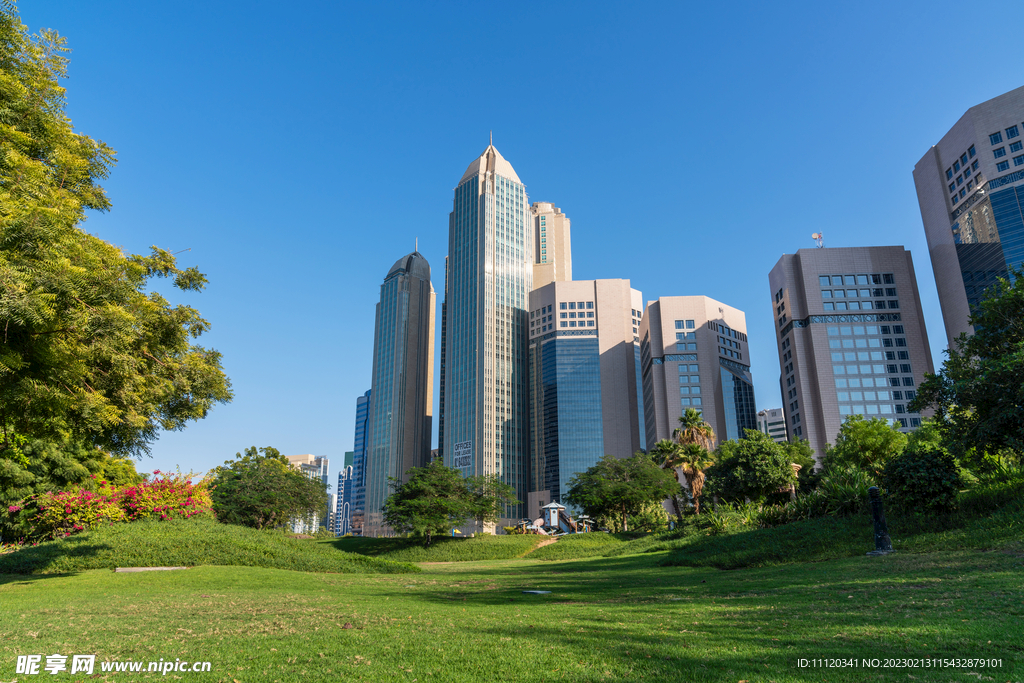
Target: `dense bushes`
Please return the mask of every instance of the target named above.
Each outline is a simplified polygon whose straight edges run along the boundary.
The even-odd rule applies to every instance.
[[[37,541],[60,538],[95,528],[101,524],[137,520],[152,516],[161,520],[186,519],[211,512],[210,496],[204,481],[193,483],[191,474],[165,473],[156,470],[153,479],[118,488],[104,479],[94,478],[87,488],[74,488],[56,493],[50,492],[31,496],[0,511],[8,528],[14,529],[20,539]]]
[[[746,430],[746,437],[740,440],[723,442],[716,451],[716,464],[707,470],[707,479],[704,491],[706,495],[716,496],[722,500],[742,502],[746,499],[760,501],[770,495],[795,485],[797,478],[786,448],[761,432],[754,430]]]
[[[882,477],[889,500],[895,505],[907,510],[932,511],[950,511],[956,508],[958,491],[963,482],[956,461],[948,452],[936,447],[922,447],[914,450],[909,450],[887,463]]]

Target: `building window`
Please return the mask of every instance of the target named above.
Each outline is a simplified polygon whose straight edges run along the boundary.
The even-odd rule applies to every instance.
[[[961,168],[960,165],[959,161],[955,161],[957,162],[954,162],[954,172],[959,172],[960,168]]]
[[[685,323],[686,329],[695,329],[695,321],[693,320],[686,320]]]
[[[966,167],[969,163],[968,156],[965,152],[961,157],[960,160],[962,164]]]
[[[902,382],[903,386],[908,387],[913,387],[914,385],[914,381],[912,377],[904,377],[903,379],[902,377]]]
[[[1024,165],[1024,155],[1020,155],[1013,158],[1013,161],[1015,166],[1019,166]]]
[[[561,310],[565,310],[567,307],[567,306],[566,302],[560,302],[559,307]]]
[[[593,309],[593,303],[592,301],[588,301],[587,303],[586,301],[586,308],[589,309]]]
[[[969,148],[968,153],[971,158],[973,158],[974,157],[976,153],[974,144]]]
[[[1002,140],[1002,134],[998,132],[989,135],[991,145],[999,144]]]
[[[1005,156],[1006,152],[1005,147],[1000,147],[993,150],[994,158],[1000,158]]]
[[[997,171],[1001,172],[1004,171],[1008,170],[1009,166],[1009,162],[1006,161],[997,163]]]
[[[1019,136],[1018,126],[1014,125],[1006,129],[1006,135],[1007,139],[1011,139]]]
[[[1021,151],[1024,147],[1024,142],[1018,141],[1010,144],[1010,151],[1013,152]]]
[[[956,191],[956,187],[955,183],[950,183],[948,187],[951,193]]]
[[[565,313],[560,313],[560,318],[563,319],[567,318],[567,314]]]
[[[567,327],[568,325],[566,321],[562,321],[560,324],[561,327]]]

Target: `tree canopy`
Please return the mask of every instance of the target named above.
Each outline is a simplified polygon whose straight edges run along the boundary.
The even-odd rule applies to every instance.
[[[285,456],[272,446],[257,449],[254,445],[214,470],[211,497],[218,521],[261,529],[281,527],[294,519],[311,515],[321,516],[326,510],[327,500],[325,483],[318,478],[311,478],[291,465]]]
[[[978,455],[1009,449],[1018,454],[1024,452],[1024,269],[1010,269],[1009,278],[1000,278],[983,299],[973,308],[970,323],[974,328],[974,335],[960,335],[946,352],[947,357],[938,375],[927,375],[909,409],[915,411],[934,408],[936,425],[951,452],[962,458],[973,452]]]
[[[395,478],[389,478],[392,492],[383,506],[383,518],[385,523],[397,532],[410,533],[423,538],[428,547],[435,536],[443,535],[450,529],[474,518],[491,521],[497,518],[498,511],[507,502],[516,505],[518,501],[509,501],[511,494],[495,479],[480,477],[467,480],[459,470],[446,467],[439,457],[425,467],[411,468],[406,474],[407,479],[404,483]]]
[[[794,484],[798,479],[792,467],[787,448],[760,431],[747,429],[744,439],[723,442],[716,450],[716,462],[707,472],[706,492],[729,501],[761,500]]]
[[[651,455],[639,452],[629,458],[621,459],[611,455],[606,455],[586,472],[576,474],[571,480],[564,500],[592,517],[621,516],[624,531],[628,531],[629,517],[643,513],[651,504],[665,500],[678,490],[679,485],[672,471],[662,468]]]
[[[66,76],[68,49],[64,39],[49,30],[31,37],[10,2],[0,7],[0,331],[0,458],[16,464],[25,456],[20,445],[38,439],[65,448],[99,448],[117,456],[145,454],[161,429],[176,430],[207,415],[214,404],[231,400],[230,384],[222,369],[219,353],[191,343],[210,327],[193,307],[171,304],[152,288],[152,278],[169,278],[180,291],[202,291],[207,279],[195,268],[179,268],[173,255],[155,246],[149,256],[129,255],[80,228],[87,209],[106,211],[111,205],[100,183],[114,166],[115,152],[103,142],[75,131],[65,112],[65,91],[59,81]]]
[[[869,420],[860,415],[851,415],[844,420],[836,437],[835,444],[826,449],[826,465],[830,466],[834,464],[855,466],[866,471],[878,480],[888,461],[904,452],[908,441],[907,436],[899,431],[899,425],[883,418],[873,418]]]

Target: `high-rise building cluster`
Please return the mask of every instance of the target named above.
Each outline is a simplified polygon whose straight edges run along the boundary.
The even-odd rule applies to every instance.
[[[466,475],[495,475],[513,487],[522,504],[505,510],[506,520],[538,516],[541,507],[564,497],[570,479],[609,453],[621,458],[670,438],[686,409],[698,409],[721,441],[742,438],[746,430],[759,429],[777,441],[806,438],[819,457],[849,415],[882,418],[909,432],[925,417],[908,408],[932,362],[912,257],[902,246],[803,249],[781,256],[768,275],[784,406],[757,411],[750,362],[750,341],[744,311],[704,295],[665,296],[646,302],[628,279],[572,280],[570,220],[555,203],[531,201],[515,169],[492,144],[469,165],[454,191],[441,303],[438,448],[431,452],[435,298],[428,261],[417,250],[399,259],[384,278],[376,316],[371,389],[357,400],[354,450],[339,476],[332,529],[338,534],[389,535],[380,513],[392,480],[402,481],[408,470],[437,458]],[[1024,260],[1024,87],[972,108],[915,166],[914,176],[948,338],[971,332],[968,315],[988,286]]]

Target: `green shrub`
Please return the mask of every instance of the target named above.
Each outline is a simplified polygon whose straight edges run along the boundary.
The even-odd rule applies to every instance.
[[[760,501],[796,483],[797,478],[794,472],[786,449],[761,432],[747,429],[745,439],[723,442],[716,451],[716,464],[707,470],[704,498],[716,496],[723,500],[741,502],[746,499]]]
[[[944,512],[956,509],[958,491],[963,484],[956,461],[947,451],[932,445],[924,445],[914,450],[909,450],[887,463],[883,475],[883,481],[890,504],[906,510],[935,511]]]

